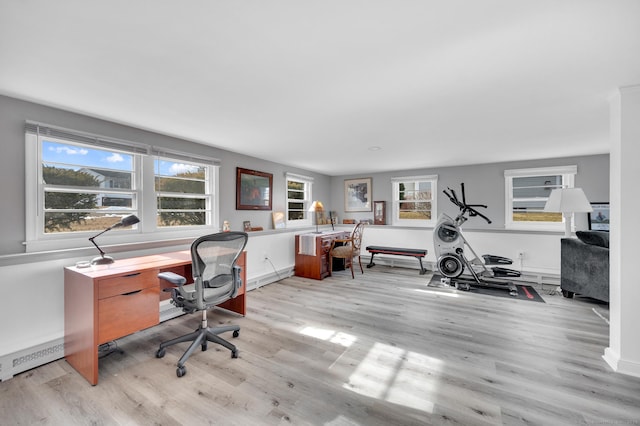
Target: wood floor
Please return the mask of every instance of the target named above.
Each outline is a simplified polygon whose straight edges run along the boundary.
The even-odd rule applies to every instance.
[[[248,293],[248,314],[244,318],[220,311],[209,313],[210,323],[237,323],[243,328],[235,342],[241,351],[238,359],[232,359],[228,351],[211,344],[207,352],[196,351],[187,363],[187,376],[177,378],[174,365],[186,347],[179,345],[168,349],[165,358],[155,359],[156,346],[162,341],[192,331],[199,321],[196,315],[184,316],[117,341],[121,350],[100,360],[100,383],[93,388],[62,359],[0,383],[0,423],[4,425],[113,425],[199,425],[203,424],[240,425],[534,425],[640,424],[640,380],[612,372],[601,357],[608,344],[607,306],[580,299],[571,300],[541,292],[547,304],[465,293],[448,288],[427,287],[430,277],[414,270],[377,266],[352,280],[349,271],[336,272],[332,278],[320,281],[292,277]]]

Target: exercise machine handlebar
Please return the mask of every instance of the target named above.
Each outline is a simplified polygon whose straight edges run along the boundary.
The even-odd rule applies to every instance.
[[[472,217],[479,216],[484,219],[488,224],[493,223],[488,217],[476,210],[476,208],[487,208],[487,205],[479,204],[467,204],[466,201],[464,183],[461,184],[462,201],[458,198],[456,193],[452,188],[447,188],[447,190],[443,190],[443,192],[450,200],[450,201],[460,209],[459,217],[463,216],[467,214]]]

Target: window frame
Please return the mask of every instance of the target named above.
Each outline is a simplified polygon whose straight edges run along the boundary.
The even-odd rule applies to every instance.
[[[157,204],[158,198],[163,197],[182,198],[186,199],[193,198],[203,198],[205,201],[205,224],[201,225],[175,226],[160,226],[156,225],[158,231],[163,232],[172,229],[189,229],[210,227],[214,223],[213,219],[215,215],[213,211],[215,203],[214,201],[215,197],[214,178],[215,174],[213,169],[209,165],[195,159],[191,159],[177,158],[177,155],[171,156],[171,154],[166,152],[157,152],[154,158],[154,185],[156,213],[158,213]],[[166,191],[159,191],[155,186],[156,178],[171,178],[167,175],[156,174],[155,165],[158,161],[163,161],[178,162],[182,161],[189,164],[205,168],[205,173],[204,184],[205,192],[202,194],[182,193],[178,193]]]
[[[418,176],[395,177],[391,178],[392,191],[391,224],[395,226],[434,227],[437,222],[437,191],[438,175],[422,175]],[[426,220],[406,219],[399,218],[400,212],[400,203],[403,201],[399,199],[400,189],[400,183],[411,182],[429,182],[431,185],[431,200],[427,200],[431,202],[431,219]]]
[[[285,222],[287,228],[292,228],[309,226],[313,225],[311,216],[308,211],[311,205],[313,199],[312,194],[314,178],[302,175],[291,173],[285,173],[285,201],[286,205],[285,212]],[[302,201],[304,205],[303,211],[305,219],[289,220],[289,202],[301,202],[297,199],[291,199],[288,197],[289,193],[289,187],[288,185],[289,181],[292,181],[304,184],[304,198]]]
[[[577,165],[570,165],[568,166],[558,166],[531,168],[504,170],[505,186],[505,229],[543,231],[564,231],[564,215],[562,221],[558,222],[526,221],[513,221],[513,205],[514,201],[513,192],[513,179],[516,178],[556,175],[562,176],[561,188],[573,188],[575,184],[575,177],[577,173]]]
[[[40,123],[27,122],[25,129],[25,194],[26,198],[25,231],[25,248],[26,253],[78,248],[93,247],[87,239],[101,231],[86,231],[55,233],[44,233],[44,190],[46,186],[42,180],[43,160],[42,149],[44,140],[70,145],[125,153],[133,156],[133,166],[132,189],[124,191],[133,193],[137,204],[130,213],[138,215],[141,220],[133,229],[122,229],[99,236],[99,243],[102,248],[112,245],[124,245],[133,243],[176,240],[201,236],[203,231],[210,232],[218,228],[219,208],[218,192],[219,182],[219,160],[209,157],[193,155],[132,142],[108,138]],[[156,225],[158,194],[155,190],[155,172],[154,163],[159,154],[170,161],[184,161],[197,162],[207,168],[208,186],[211,208],[207,213],[208,224],[204,225],[197,225],[162,227]],[[143,191],[144,187],[152,190]],[[118,189],[112,192],[123,192]]]

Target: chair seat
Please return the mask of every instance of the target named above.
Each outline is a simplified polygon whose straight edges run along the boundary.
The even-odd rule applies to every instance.
[[[351,271],[352,279],[355,278],[353,269],[353,259],[357,258],[362,273],[364,273],[362,267],[360,251],[362,240],[362,234],[364,226],[364,222],[359,222],[354,228],[349,239],[337,239],[333,241],[329,250],[329,259],[330,275],[333,275],[333,258],[345,259],[345,267],[348,266]]]
[[[233,282],[228,283],[230,284],[224,286],[213,288],[203,288],[203,300],[207,305],[212,302],[217,302],[220,298],[229,293],[232,286],[233,286]],[[183,286],[183,295],[188,293],[190,297],[186,298],[187,301],[194,301],[196,296],[195,290],[196,284],[189,284]]]
[[[342,246],[334,247],[334,248],[331,253],[333,257],[347,258],[352,256],[352,248],[349,244],[348,246]]]

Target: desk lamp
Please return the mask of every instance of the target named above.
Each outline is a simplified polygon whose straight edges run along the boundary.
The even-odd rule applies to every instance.
[[[572,226],[572,217],[573,213],[582,212],[592,212],[593,210],[582,189],[580,188],[561,188],[552,190],[545,206],[544,211],[549,212],[561,212],[563,215],[565,223],[565,238],[570,238]]]
[[[314,233],[318,234],[321,233],[318,229],[318,215],[319,213],[324,211],[324,207],[321,201],[313,201],[308,211],[311,212],[315,212],[316,226],[316,232]]]
[[[105,255],[104,251],[102,250],[94,240],[97,237],[112,229],[125,226],[131,226],[140,222],[139,218],[133,214],[124,217],[118,222],[105,229],[105,230],[90,238],[89,239],[94,245],[98,250],[100,254],[100,256],[94,258],[91,262],[92,265],[97,265],[110,264],[114,262],[114,260],[112,257]]]

